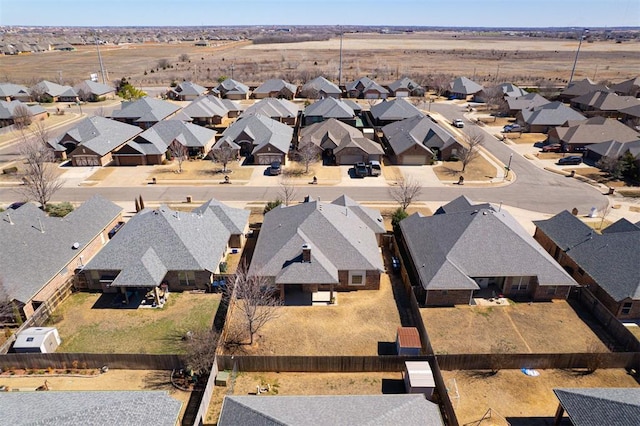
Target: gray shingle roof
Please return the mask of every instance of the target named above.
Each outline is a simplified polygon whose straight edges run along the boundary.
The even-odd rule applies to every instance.
[[[414,81],[407,77],[402,78],[397,80],[393,82],[388,86],[392,93],[394,93],[401,89],[406,89],[410,92],[415,90],[423,88]]]
[[[182,403],[169,396],[168,391],[50,391],[46,392],[0,392],[0,410],[5,424],[18,425],[47,425],[64,426],[87,425],[116,426],[129,425],[145,425],[174,426],[178,423]]]
[[[29,112],[31,116],[44,113],[47,111],[41,106],[39,105],[29,105],[25,103],[15,100],[8,102],[0,99],[0,119],[10,119],[15,118],[16,108],[22,106],[26,108]]]
[[[257,275],[275,277],[277,283],[280,277],[286,278],[291,275],[288,269],[295,269],[297,274],[296,283],[317,282],[318,277],[314,274],[322,272],[323,276],[337,279],[336,271],[349,270],[384,270],[375,233],[382,233],[379,225],[373,225],[370,216],[363,221],[362,216],[373,212],[356,211],[354,201],[342,197],[331,203],[312,201],[292,206],[273,209],[265,216],[249,271],[251,275]],[[303,243],[311,245],[312,262],[300,264]],[[383,223],[380,216],[378,222]]]
[[[611,89],[619,93],[623,94],[632,95],[640,89],[640,77],[635,77],[618,83],[611,86]]]
[[[381,128],[395,154],[398,155],[417,145],[430,151],[434,148],[441,150],[458,143],[456,139],[447,131],[434,122],[431,118],[418,116],[388,124]]]
[[[230,140],[237,143],[250,140],[254,147],[254,153],[269,143],[277,148],[283,153],[287,153],[293,137],[293,128],[270,118],[260,115],[249,115],[236,121],[223,132],[222,137],[216,144],[217,147],[221,140]]]
[[[400,222],[400,227],[423,287],[428,290],[441,289],[455,290],[460,289],[474,290],[479,288],[473,278],[482,277],[536,276],[540,286],[557,285],[578,285],[555,261],[505,210],[496,211],[492,208],[480,208],[472,205],[473,210],[459,211],[426,217],[417,213]]]
[[[640,139],[635,141],[627,142],[609,141],[592,144],[587,147],[587,150],[594,152],[604,157],[618,158],[623,155],[628,151],[635,159],[640,159]]]
[[[450,83],[450,91],[453,93],[457,93],[465,95],[471,95],[479,92],[483,90],[483,86],[465,77],[458,77]]]
[[[349,119],[355,117],[355,112],[351,105],[342,100],[333,98],[324,98],[313,103],[307,106],[304,111],[304,116],[319,116],[325,118]]]
[[[425,399],[424,395],[364,395],[314,396],[275,396],[271,397],[249,396],[227,396],[224,400],[218,425],[223,426],[239,425],[264,426],[305,426],[310,424],[340,426],[363,425],[377,425],[384,426],[409,425],[442,426],[443,422],[437,405]]]
[[[201,96],[193,101],[181,110],[187,115],[192,118],[226,117],[230,111],[241,111],[241,107],[229,99],[223,99],[213,96]]]
[[[413,105],[403,98],[398,98],[391,101],[384,100],[376,105],[372,106],[370,110],[373,117],[378,120],[390,121],[393,120],[397,121],[417,116],[424,117],[424,114]]]
[[[160,121],[152,127],[139,134],[134,141],[132,141],[127,144],[141,153],[150,154],[160,154],[166,152],[167,148],[174,140],[189,148],[201,148],[212,144],[217,132],[207,128],[193,124],[174,120]]]
[[[73,87],[77,93],[83,92],[87,94],[92,94],[97,96],[101,96],[111,92],[115,92],[114,88],[108,85],[102,83],[96,82],[90,80],[86,80]]]
[[[601,84],[597,84],[587,78],[584,79],[579,81],[573,82],[566,87],[560,94],[565,97],[575,97],[579,96],[596,91],[611,91],[607,86]]]
[[[254,115],[258,114],[275,119],[284,118],[293,118],[297,117],[299,110],[299,106],[290,101],[285,99],[268,98],[264,98],[249,107],[243,112],[242,116]]]
[[[325,78],[320,76],[313,80],[303,85],[300,91],[301,96],[310,97],[322,97],[324,94],[329,95],[341,95],[341,91],[339,87]]]
[[[0,83],[0,97],[6,98],[7,97],[21,96],[25,96],[29,95],[29,90],[24,86],[11,83]]]
[[[390,92],[373,80],[367,77],[363,77],[359,79],[349,83],[346,86],[346,90],[350,92],[354,91],[360,93],[364,93],[368,91],[373,90],[378,92],[382,94],[387,94]]]
[[[300,133],[300,146],[304,146],[308,143],[312,143],[322,149],[332,149],[334,153],[338,153],[346,148],[358,148],[368,154],[384,154],[384,151],[379,144],[365,137],[361,131],[353,127],[334,118],[333,118],[311,125],[302,129]]]
[[[529,125],[560,126],[569,121],[585,120],[587,118],[578,112],[558,101],[557,101],[535,107],[521,112],[523,121]]]
[[[529,93],[525,90],[511,83],[503,83],[497,86],[502,90],[502,93],[507,97],[512,97],[514,98],[524,96],[528,94]]]
[[[33,204],[28,203],[15,210],[0,213],[0,239],[4,248],[0,252],[0,275],[10,298],[24,302],[29,300],[64,268],[92,240],[112,221],[119,215],[122,209],[110,201],[96,195],[63,218],[49,217]],[[72,247],[76,242],[80,243],[78,250]]]
[[[515,97],[517,98],[508,97],[506,101],[510,110],[520,110],[529,109],[540,106],[550,103],[547,99],[536,93],[530,93],[523,96]]]
[[[553,390],[574,426],[628,425],[636,424],[640,418],[640,389],[636,388],[562,388]]]
[[[614,119],[597,116],[582,121],[566,123],[564,126],[558,127],[552,131],[558,135],[558,139],[564,143],[571,144],[592,144],[614,140],[620,142],[630,142],[640,139],[640,132],[633,129]]]
[[[636,230],[626,225],[613,225],[611,231],[598,234],[567,211],[563,211],[550,219],[541,221],[535,221],[534,224],[543,232],[587,273],[616,301],[620,301],[626,298],[640,299],[640,227]],[[614,232],[623,230],[627,232]]]
[[[246,95],[249,91],[249,87],[246,85],[235,80],[228,78],[221,82],[216,88],[223,96],[229,94],[239,94]]]
[[[138,122],[157,122],[162,120],[180,110],[180,107],[172,103],[158,99],[146,97],[130,102],[123,102],[120,110],[113,111],[112,118],[132,119]]]
[[[570,103],[586,107],[590,107],[599,111],[618,111],[635,106],[640,105],[640,100],[632,96],[620,96],[612,92],[596,91],[579,96],[572,99]]]
[[[192,82],[188,81],[184,81],[169,90],[173,95],[180,96],[199,96],[204,94],[207,92],[207,88]]]
[[[269,79],[264,82],[253,91],[254,94],[268,94],[272,92],[278,92],[286,88],[288,90],[295,96],[297,90],[297,86],[284,80],[280,79]]]
[[[100,155],[104,155],[119,147],[143,131],[139,127],[98,116],[92,116],[84,119],[76,126],[57,138],[49,142],[52,147],[56,148],[64,138],[71,137],[79,145],[83,146]]]
[[[209,208],[209,206],[219,206],[218,201],[212,200],[192,212],[176,212],[163,205],[155,210],[145,209],[133,217],[86,266],[84,270],[109,270],[120,271],[113,285],[151,286],[160,284],[167,271],[206,271],[215,272],[226,249],[230,237],[237,229],[241,215],[248,221],[248,212],[230,214],[231,208]]]
[[[73,88],[69,86],[63,86],[49,81],[43,80],[35,85],[31,90],[47,94],[53,97],[66,96],[73,97],[78,95]]]

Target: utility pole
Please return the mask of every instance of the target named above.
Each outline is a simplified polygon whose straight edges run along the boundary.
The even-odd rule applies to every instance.
[[[584,37],[585,37],[585,33],[588,34],[589,30],[585,28],[581,32],[579,38],[579,44],[576,53],[571,73],[570,77],[569,84],[571,84],[573,79],[578,58],[582,42]]]
[[[230,68],[231,70],[231,79],[235,78],[234,77],[234,64],[232,63]]]
[[[342,84],[342,56],[343,36],[343,31],[341,27],[339,27],[340,29],[340,40],[339,59],[339,74],[338,78],[339,82],[339,88]]]
[[[95,40],[98,56],[101,74],[103,84],[106,84],[106,77],[102,59],[101,54],[99,47],[99,42],[97,36],[95,36]]]

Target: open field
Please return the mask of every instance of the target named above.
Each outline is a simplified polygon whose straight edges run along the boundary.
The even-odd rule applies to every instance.
[[[605,353],[608,349],[580,318],[567,302],[558,300],[552,302],[511,304],[507,306],[483,307],[478,306],[458,305],[452,308],[421,308],[421,314],[435,354],[478,353],[491,353],[493,348],[499,348],[500,352],[521,353],[558,353],[585,352],[594,346]]]
[[[241,346],[233,348],[236,352],[257,355],[378,355],[378,343],[395,342],[397,327],[401,325],[388,275],[382,273],[380,290],[362,290],[350,292],[335,292],[337,305],[329,306],[284,306],[278,308],[279,316],[265,325],[259,332],[253,346]],[[228,327],[236,331],[240,323],[241,312],[236,309]],[[344,328],[344,324],[349,324],[348,329]]]
[[[534,84],[542,77],[555,84],[562,84],[568,80],[578,40],[479,36],[467,33],[439,32],[418,32],[409,34],[345,34],[343,41],[343,81],[350,81],[365,75],[375,78],[382,84],[388,84],[400,75],[424,76],[441,73],[473,77],[480,82],[495,82],[496,72],[502,80],[522,84]],[[336,80],[339,63],[339,37],[327,41],[252,45],[248,42],[220,42],[220,46],[198,47],[190,43],[174,44],[160,44],[148,43],[136,45],[104,46],[101,51],[110,81],[126,77],[139,86],[167,85],[174,80],[190,79],[209,86],[217,85],[218,76],[233,74],[234,78],[247,84],[256,85],[269,78],[281,76],[299,83],[320,74]],[[77,50],[70,52],[47,52],[39,54],[7,56],[3,58],[5,72],[3,77],[11,81],[29,85],[41,79],[74,83],[84,79],[98,68],[97,53],[94,46],[77,46]],[[616,43],[612,41],[597,41],[593,43],[583,43],[575,78],[580,79],[585,77],[620,81],[637,74],[637,61],[630,60],[640,52],[640,44],[636,42]],[[165,58],[173,68],[158,69],[157,63]],[[179,62],[180,54],[188,54],[191,62]]]
[[[171,293],[168,301],[162,309],[134,309],[112,308],[99,309],[93,308],[101,295],[97,293],[76,293],[55,310],[52,321],[58,329],[63,342],[58,352],[99,353],[135,353],[168,354],[183,353],[182,338],[186,332],[207,329],[211,326],[220,301],[220,295],[210,294]]]
[[[257,384],[264,388],[268,383],[272,389],[270,393],[260,395],[284,395],[288,396],[297,395],[377,395],[390,392],[387,388],[402,386],[402,373],[378,373],[374,372],[360,373],[306,373],[242,372],[237,375],[232,395],[239,395],[255,394]],[[222,404],[222,400],[229,389],[225,387],[216,387],[213,394],[210,407],[206,418],[207,424],[213,424],[217,421]]]
[[[599,369],[595,373],[587,375],[569,370],[539,370],[541,376],[535,377],[526,376],[519,370],[501,370],[495,375],[491,376],[475,371],[442,371],[445,382],[452,393],[454,378],[461,398],[457,401],[452,398],[457,417],[460,425],[476,424],[470,422],[479,421],[489,408],[506,418],[513,425],[531,426],[552,424],[559,403],[553,392],[553,388],[590,387],[638,387],[637,381],[623,369]],[[504,422],[486,420],[482,425],[504,425]]]

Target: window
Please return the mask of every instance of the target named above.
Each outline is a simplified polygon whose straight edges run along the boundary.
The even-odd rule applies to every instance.
[[[547,295],[555,295],[557,290],[557,286],[548,286],[547,289]]]
[[[26,341],[29,342],[31,342],[35,339],[32,337],[27,337]]]
[[[179,282],[181,286],[195,286],[195,272],[193,271],[180,271],[179,273],[178,271],[178,276]]]
[[[625,302],[623,305],[621,313],[623,315],[629,315],[631,311],[632,306],[632,302]]]
[[[529,282],[529,277],[512,277],[511,287],[511,291],[523,291],[527,290]]]
[[[349,274],[349,285],[360,286],[364,285],[365,283],[365,272],[363,271],[350,271]]]

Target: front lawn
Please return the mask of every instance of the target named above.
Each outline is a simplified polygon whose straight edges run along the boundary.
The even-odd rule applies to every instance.
[[[206,329],[211,327],[220,301],[220,295],[210,294],[171,293],[168,301],[162,309],[108,309],[92,309],[101,294],[97,293],[76,293],[55,310],[52,320],[53,326],[57,327],[63,342],[57,352],[82,353],[139,353],[164,354],[183,353],[182,338],[186,332]]]

